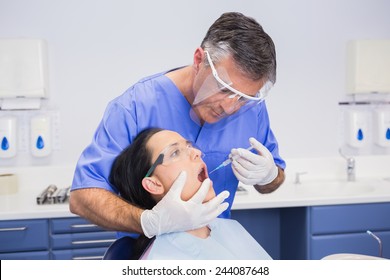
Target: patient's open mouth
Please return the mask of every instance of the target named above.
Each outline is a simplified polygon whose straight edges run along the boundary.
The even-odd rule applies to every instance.
[[[201,183],[202,182],[206,179],[208,178],[208,176],[207,171],[205,166],[202,166],[198,173],[198,179]]]

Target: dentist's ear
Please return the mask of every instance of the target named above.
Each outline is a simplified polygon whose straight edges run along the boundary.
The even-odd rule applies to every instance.
[[[145,177],[147,178],[143,178],[142,183],[143,188],[148,192],[152,194],[158,195],[164,193],[164,189],[161,183],[157,180],[151,177]]]
[[[198,47],[195,51],[194,55],[193,66],[196,72],[197,73],[198,73],[200,66],[200,65],[204,60],[204,52],[202,48]]]

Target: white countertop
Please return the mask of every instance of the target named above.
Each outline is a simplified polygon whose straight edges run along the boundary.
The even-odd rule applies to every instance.
[[[390,181],[376,178],[366,178],[362,179],[357,179],[356,190],[354,192],[354,183],[341,182],[337,187],[339,190],[334,186],[335,182],[330,180],[310,181],[306,183],[296,184],[290,182],[286,182],[278,189],[272,193],[268,194],[261,194],[255,190],[252,186],[248,186],[242,185],[247,192],[238,192],[235,198],[232,209],[278,208],[287,207],[315,206],[322,205],[359,204],[360,203],[369,203],[390,202]],[[329,190],[326,188],[330,186]]]
[[[77,217],[69,211],[69,203],[59,204],[52,204],[54,205],[46,204],[40,205],[36,204],[36,193],[29,193],[31,194],[26,194],[6,195],[0,196],[0,220],[9,220],[30,219],[49,218],[72,217]]]
[[[390,202],[390,156],[356,158],[356,183],[348,183],[345,179],[345,160],[339,158],[313,159],[297,159],[287,161],[286,182],[277,190],[270,194],[260,194],[251,186],[243,186],[248,192],[244,194],[237,194],[232,209],[248,209],[294,207],[324,205],[368,203]],[[69,210],[68,204],[40,205],[36,204],[36,198],[47,185],[54,184],[61,188],[70,186],[73,176],[74,166],[47,166],[45,167],[28,167],[0,168],[0,174],[12,173],[17,175],[18,185],[18,191],[13,194],[0,194],[0,220],[73,217]],[[294,184],[295,172],[307,172],[301,176],[301,184]]]
[[[49,204],[38,205],[36,202],[36,198],[45,188],[51,184],[55,184],[58,188],[62,188],[70,186],[72,182],[74,167],[66,166],[48,166],[44,167],[0,168],[0,174],[16,174],[18,183],[18,192],[11,194],[4,194],[0,195],[0,220],[32,219],[43,218],[73,217],[75,215],[70,212],[68,203],[51,205]]]
[[[355,157],[355,168],[356,182],[347,182],[346,160],[340,157],[328,158],[287,159],[286,179],[282,186],[271,194],[260,194],[251,186],[243,186],[249,193],[236,195],[232,209],[239,209],[268,208],[293,207],[326,205],[370,203],[390,202],[390,155],[382,156],[365,156]],[[300,184],[294,184],[296,173],[305,173],[300,176]]]

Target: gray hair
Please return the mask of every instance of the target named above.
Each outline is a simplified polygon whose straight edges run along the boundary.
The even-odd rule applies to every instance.
[[[264,79],[270,81],[274,84],[276,81],[276,53],[274,44],[271,38],[263,29],[259,23],[252,18],[248,17],[236,12],[225,13],[212,24],[202,42],[201,47],[206,51],[208,51],[213,61],[217,62],[226,57],[231,55],[239,69],[249,77],[254,80]]]

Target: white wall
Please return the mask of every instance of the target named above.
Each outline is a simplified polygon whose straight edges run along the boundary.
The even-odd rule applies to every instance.
[[[281,1],[256,0],[246,1],[218,0],[214,1],[204,0],[190,1],[176,0],[154,1],[108,0],[104,1],[88,0],[0,0],[0,38],[21,37],[46,39],[48,43],[50,64],[50,107],[58,109],[61,117],[61,148],[52,159],[53,164],[74,164],[85,146],[89,143],[108,101],[120,94],[133,83],[146,75],[191,63],[194,50],[198,47],[207,29],[220,14],[227,11],[239,11],[257,19],[274,40],[277,49],[278,71],[277,83],[267,101],[272,124],[279,141],[282,155],[286,158],[336,156],[339,143],[337,132],[339,112],[338,102],[345,97],[345,46],[349,39],[377,39],[390,38],[390,0],[329,0],[315,1],[311,0]]]

